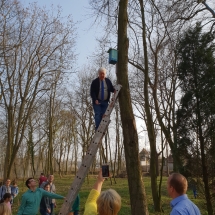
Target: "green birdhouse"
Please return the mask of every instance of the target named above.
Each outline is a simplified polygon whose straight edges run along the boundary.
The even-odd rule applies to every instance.
[[[114,66],[117,62],[118,58],[118,51],[115,49],[110,48],[108,51],[109,55],[109,64],[114,64]]]

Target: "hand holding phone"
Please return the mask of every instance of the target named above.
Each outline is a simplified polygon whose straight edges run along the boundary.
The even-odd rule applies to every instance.
[[[102,167],[102,177],[105,178],[109,178],[110,174],[109,173],[109,165],[107,164],[103,164]]]

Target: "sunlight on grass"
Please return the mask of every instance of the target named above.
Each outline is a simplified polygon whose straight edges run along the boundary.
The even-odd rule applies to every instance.
[[[103,185],[103,190],[111,188],[116,190],[122,198],[122,207],[118,215],[126,215],[131,214],[129,194],[127,178],[116,178],[116,185],[112,179],[112,185],[110,179],[106,180]],[[163,179],[161,194],[162,194],[162,207],[164,211],[163,213],[155,213],[154,211],[152,195],[151,196],[150,178],[145,176],[144,180],[144,184],[146,192],[149,213],[150,215],[154,214],[158,215],[161,214],[165,215],[169,215],[170,211],[171,211],[170,204],[171,199],[168,197],[166,189],[167,178],[165,176]],[[88,181],[86,177],[85,182],[84,182],[80,191],[80,214],[83,214],[84,209],[84,205],[86,201],[88,195],[96,179],[96,176],[88,176]],[[68,175],[60,178],[56,174],[55,179],[55,184],[57,189],[57,193],[66,196],[69,189],[73,180],[74,176]],[[192,192],[192,190],[188,190],[187,194],[190,199],[200,208],[202,215],[207,215],[206,209],[206,205],[203,199],[201,198],[194,199]],[[18,183],[20,190],[20,192],[17,198],[15,198],[14,204],[12,209],[13,211],[13,215],[17,214],[18,205],[21,200],[21,195],[28,189],[24,186],[24,182],[20,180]],[[58,213],[63,202],[63,200],[57,200],[57,207],[55,210],[55,214],[59,214]]]

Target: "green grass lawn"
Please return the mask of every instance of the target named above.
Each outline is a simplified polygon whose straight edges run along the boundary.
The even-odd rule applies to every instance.
[[[130,214],[130,204],[128,187],[128,183],[126,178],[116,178],[116,185],[112,179],[112,185],[110,179],[106,180],[103,185],[103,190],[110,188],[114,189],[119,193],[122,198],[122,207],[118,215],[126,215]],[[90,190],[92,187],[96,179],[95,176],[89,176],[88,179],[86,178],[80,191],[80,214],[83,214],[84,208],[85,203]],[[56,174],[55,178],[55,182],[57,193],[66,196],[67,192],[71,185],[74,176],[64,176],[63,178],[59,178]],[[167,178],[164,176],[162,187],[162,206],[164,211],[162,214],[167,215],[171,212],[170,203],[171,199],[168,197],[166,189]],[[150,181],[150,177],[144,177],[144,183],[147,197],[148,209],[150,214],[160,214],[162,213],[155,213],[153,207],[153,202],[151,192]],[[199,207],[202,215],[207,215],[206,209],[206,205],[203,199],[201,199],[201,196],[196,199],[193,198],[192,190],[188,190],[187,194],[190,199]],[[19,203],[21,200],[21,195],[28,189],[24,185],[23,181],[19,181],[18,183],[20,191],[18,197],[15,198],[14,204],[12,209],[14,215],[17,213]],[[63,202],[63,200],[57,200],[57,208],[54,210],[57,215]]]

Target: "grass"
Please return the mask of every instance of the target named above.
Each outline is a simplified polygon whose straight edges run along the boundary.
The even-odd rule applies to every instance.
[[[115,189],[119,193],[122,198],[122,206],[120,211],[118,215],[126,215],[131,214],[130,205],[129,192],[128,187],[128,183],[126,178],[116,178],[116,185],[112,179],[112,185],[110,179],[104,182],[103,186],[103,190],[110,188]],[[162,195],[161,201],[162,203],[162,207],[164,211],[163,213],[154,213],[152,194],[151,195],[150,178],[145,176],[144,180],[144,184],[147,197],[148,210],[150,215],[154,214],[158,215],[161,214],[165,215],[169,214],[171,210],[170,203],[171,199],[168,197],[166,189],[167,178],[165,177],[163,178],[162,189],[161,191]],[[86,177],[85,182],[84,182],[80,191],[80,214],[83,214],[84,208],[85,203],[90,190],[95,182],[95,176],[88,176],[88,181]],[[68,175],[61,178],[55,175],[55,184],[57,191],[57,193],[61,195],[66,196],[67,192],[71,185],[74,176]],[[187,193],[189,198],[198,206],[200,210],[202,215],[207,215],[206,205],[205,202],[201,197],[201,196],[196,199],[193,198],[192,190],[189,189]],[[19,187],[19,194],[15,199],[14,204],[12,209],[13,215],[17,214],[19,203],[21,200],[21,196],[27,189],[25,186],[23,181],[19,181],[18,185]],[[57,200],[57,208],[54,210],[57,215],[63,202],[63,200]]]

